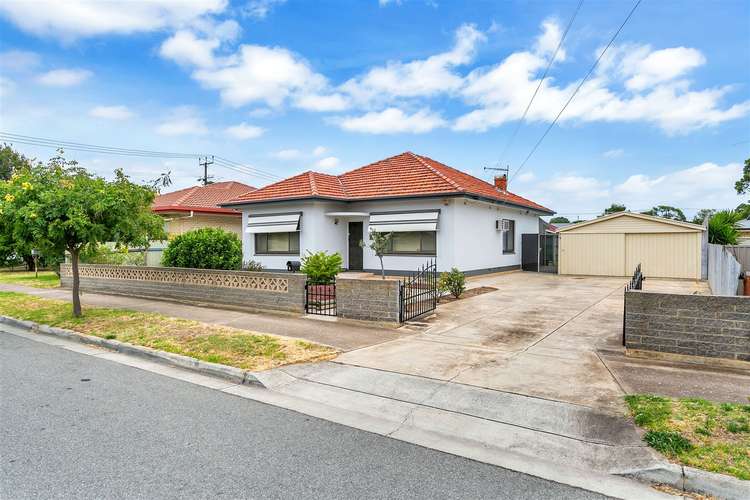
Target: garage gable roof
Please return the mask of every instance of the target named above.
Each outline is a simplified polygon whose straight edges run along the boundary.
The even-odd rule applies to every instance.
[[[577,230],[595,225],[607,221],[623,218],[638,219],[647,223],[656,224],[660,224],[670,226],[672,231],[678,228],[688,232],[696,232],[706,230],[703,226],[686,222],[678,221],[661,217],[625,211],[602,216],[589,221],[573,224],[559,229],[559,233],[575,232]],[[615,231],[607,231],[610,232],[617,232]]]

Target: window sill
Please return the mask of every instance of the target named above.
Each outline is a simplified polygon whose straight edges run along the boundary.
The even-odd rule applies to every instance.
[[[503,255],[515,255],[516,253],[515,251],[505,252],[504,250]]]

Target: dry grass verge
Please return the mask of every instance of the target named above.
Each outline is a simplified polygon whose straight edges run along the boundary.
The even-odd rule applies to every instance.
[[[192,357],[204,361],[223,364],[249,370],[264,370],[283,365],[331,358],[337,354],[335,349],[297,339],[276,336],[205,324],[197,321],[174,318],[159,314],[117,309],[86,307],[82,318],[73,318],[71,304],[64,301],[39,298],[20,293],[0,292],[0,314],[16,318],[68,329],[87,334]]]
[[[30,286],[38,288],[54,288],[60,286],[60,280],[56,273],[49,271],[39,271],[37,278],[34,272],[22,271],[0,271],[0,283],[7,284],[12,284]]]

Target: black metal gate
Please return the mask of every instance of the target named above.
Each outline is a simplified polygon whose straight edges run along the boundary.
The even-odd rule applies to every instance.
[[[307,281],[305,285],[305,309],[307,314],[321,315],[326,316],[337,316],[336,301],[336,283],[334,279],[326,283],[319,283]]]
[[[639,263],[636,268],[634,274],[630,281],[625,287],[624,291],[627,292],[631,290],[642,290],[642,285],[645,278],[641,270],[641,264]],[[627,309],[627,300],[628,294],[624,292],[624,305],[623,322],[622,345],[626,346],[626,331]]]
[[[436,263],[433,259],[410,276],[400,281],[400,312],[399,317],[401,323],[419,317],[436,309],[438,297],[438,290],[437,286],[438,278]]]
[[[557,273],[558,248],[558,236],[554,234],[541,234],[532,233],[528,234],[522,234],[521,267],[525,271]]]
[[[522,270],[527,271],[537,272],[539,263],[539,234],[535,233],[533,234],[522,234],[521,257],[521,264]]]

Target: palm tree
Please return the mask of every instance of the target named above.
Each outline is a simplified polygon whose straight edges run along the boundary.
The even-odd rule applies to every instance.
[[[743,211],[729,210],[723,210],[715,213],[710,219],[708,224],[709,238],[709,243],[724,245],[736,245],[739,235],[738,223],[742,220],[747,217],[747,213]]]

